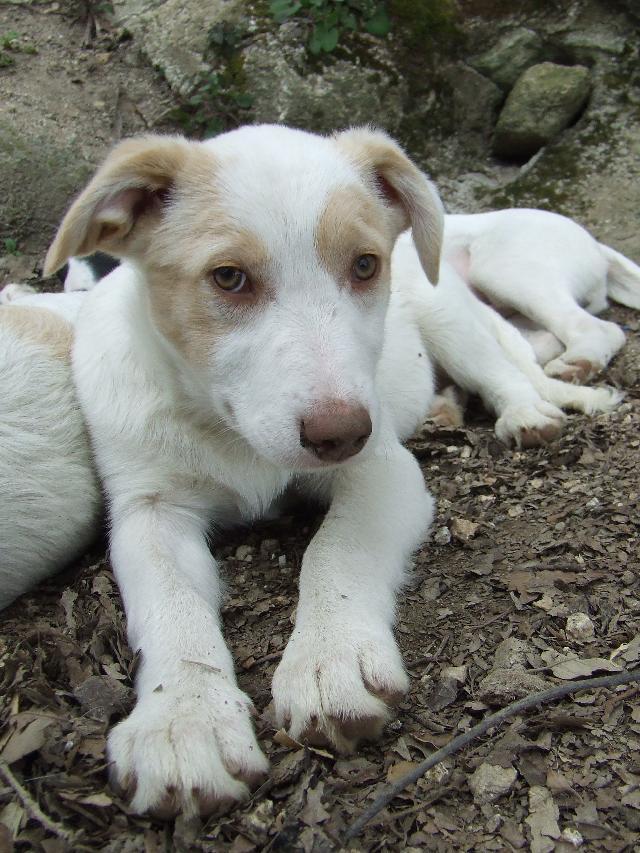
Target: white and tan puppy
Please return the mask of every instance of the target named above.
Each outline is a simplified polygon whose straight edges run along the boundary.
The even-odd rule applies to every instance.
[[[88,438],[73,387],[71,372],[72,326],[63,316],[47,308],[15,305],[0,307],[0,610],[42,578],[58,570],[81,552],[95,533],[100,502],[100,494],[90,455]]]
[[[208,810],[243,796],[268,767],[251,728],[251,701],[237,688],[231,658],[220,632],[218,572],[207,543],[207,532],[223,523],[258,517],[291,486],[324,498],[331,507],[303,559],[296,624],[272,684],[277,715],[294,736],[324,737],[342,750],[379,731],[391,701],[405,692],[408,681],[393,634],[394,596],[411,553],[426,534],[434,509],[417,464],[401,443],[423,419],[432,397],[432,372],[414,313],[411,289],[390,289],[390,260],[395,239],[410,223],[425,272],[436,279],[443,219],[439,200],[429,182],[385,135],[357,130],[326,139],[278,127],[249,127],[200,144],[177,138],[150,137],[121,143],[67,214],[46,261],[50,273],[71,257],[101,249],[128,260],[86,297],[76,329],[75,378],[109,504],[112,560],[126,608],[131,644],[141,651],[137,706],[109,737],[109,754],[117,781],[134,789],[133,805],[138,811]]]

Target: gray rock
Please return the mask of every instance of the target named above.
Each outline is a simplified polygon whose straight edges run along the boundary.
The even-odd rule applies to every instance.
[[[515,637],[509,637],[501,642],[497,647],[494,658],[494,667],[500,669],[518,669],[523,670],[527,665],[527,657],[532,648],[526,642]]]
[[[456,63],[443,70],[443,77],[445,81],[451,88],[454,119],[456,127],[462,131],[480,132],[489,133],[493,127],[498,107],[503,97],[501,91],[495,84],[472,68],[462,63]]]
[[[198,78],[208,67],[202,58],[208,46],[208,34],[212,26],[226,22],[238,22],[248,14],[244,0],[209,0],[205,4],[199,0],[115,0],[114,7],[117,21],[132,34],[140,50],[153,65],[160,69],[173,89],[183,96],[189,94]]]
[[[563,66],[550,63],[542,63],[528,69],[519,79],[511,92],[499,117],[493,143],[494,154],[509,159],[526,160],[565,129],[582,109],[590,93],[591,83],[588,69],[582,66]]]
[[[253,98],[252,118],[258,122],[280,122],[318,132],[326,132],[354,125],[373,122],[393,133],[399,128],[407,93],[407,84],[390,73],[339,59],[321,72],[304,73],[297,46],[284,44],[281,38],[265,35],[246,48],[243,54],[243,68],[246,90]]]
[[[517,28],[506,32],[489,51],[471,59],[469,64],[482,74],[488,77],[505,91],[509,90],[527,68],[536,63],[543,57],[544,45],[540,36],[533,30],[526,28]]]
[[[506,795],[514,786],[518,776],[517,770],[513,767],[507,768],[484,763],[477,768],[467,782],[472,792],[475,802],[479,804],[493,803],[501,797]]]
[[[500,668],[495,668],[479,683],[477,698],[490,705],[504,706],[525,696],[548,688],[550,683],[537,675],[523,670]]]

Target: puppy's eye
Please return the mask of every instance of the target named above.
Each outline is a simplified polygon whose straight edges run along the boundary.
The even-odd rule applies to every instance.
[[[222,290],[229,293],[239,293],[246,287],[248,282],[247,275],[239,268],[232,266],[221,266],[213,270],[211,274],[214,282]]]
[[[352,269],[353,277],[358,281],[368,281],[374,276],[378,268],[378,260],[376,256],[371,254],[365,254],[358,257],[354,263]]]

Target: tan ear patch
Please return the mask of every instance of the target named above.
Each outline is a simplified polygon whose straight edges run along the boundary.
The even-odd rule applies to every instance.
[[[356,167],[375,182],[381,195],[404,216],[404,227],[411,225],[413,238],[421,263],[430,281],[435,285],[438,281],[440,257],[444,223],[444,216],[441,201],[434,187],[424,173],[408,158],[400,147],[384,133],[366,128],[350,130],[337,134],[334,139],[339,148],[353,163]]]
[[[51,356],[66,361],[70,361],[71,351],[73,340],[73,329],[70,323],[54,312],[44,307],[9,305],[0,307],[0,327],[8,329],[24,341],[44,347]]]
[[[44,269],[45,275],[53,275],[70,257],[87,255],[101,249],[121,258],[125,249],[125,240],[132,231],[137,220],[157,199],[157,193],[165,191],[172,185],[185,163],[190,151],[198,145],[176,136],[160,136],[151,135],[123,141],[111,152],[94,177],[69,209],[47,254]]]

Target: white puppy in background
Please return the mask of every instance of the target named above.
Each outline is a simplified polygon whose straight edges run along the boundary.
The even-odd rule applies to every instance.
[[[109,736],[109,754],[117,782],[131,791],[136,811],[207,813],[242,796],[267,768],[251,727],[251,702],[236,685],[232,661],[220,632],[218,571],[207,544],[208,530],[263,514],[289,488],[309,493],[329,505],[326,518],[304,554],[295,627],[273,680],[277,718],[296,737],[326,740],[342,751],[379,732],[392,702],[407,690],[407,678],[392,631],[395,596],[410,555],[426,534],[434,509],[417,463],[401,443],[423,421],[433,398],[431,348],[481,391],[498,413],[503,435],[523,443],[559,430],[561,404],[589,410],[609,407],[616,400],[608,390],[571,387],[544,375],[526,342],[512,358],[461,279],[447,266],[436,289],[439,261],[443,211],[430,182],[384,134],[360,129],[324,138],[280,127],[247,127],[202,143],[154,135],[119,144],[67,214],[47,257],[48,274],[72,257],[101,249],[127,260],[85,297],[76,325],[73,372],[109,505],[112,562],[124,600],[131,644],[141,652],[136,708]],[[410,224],[415,248],[406,236],[392,258],[395,238]]]

